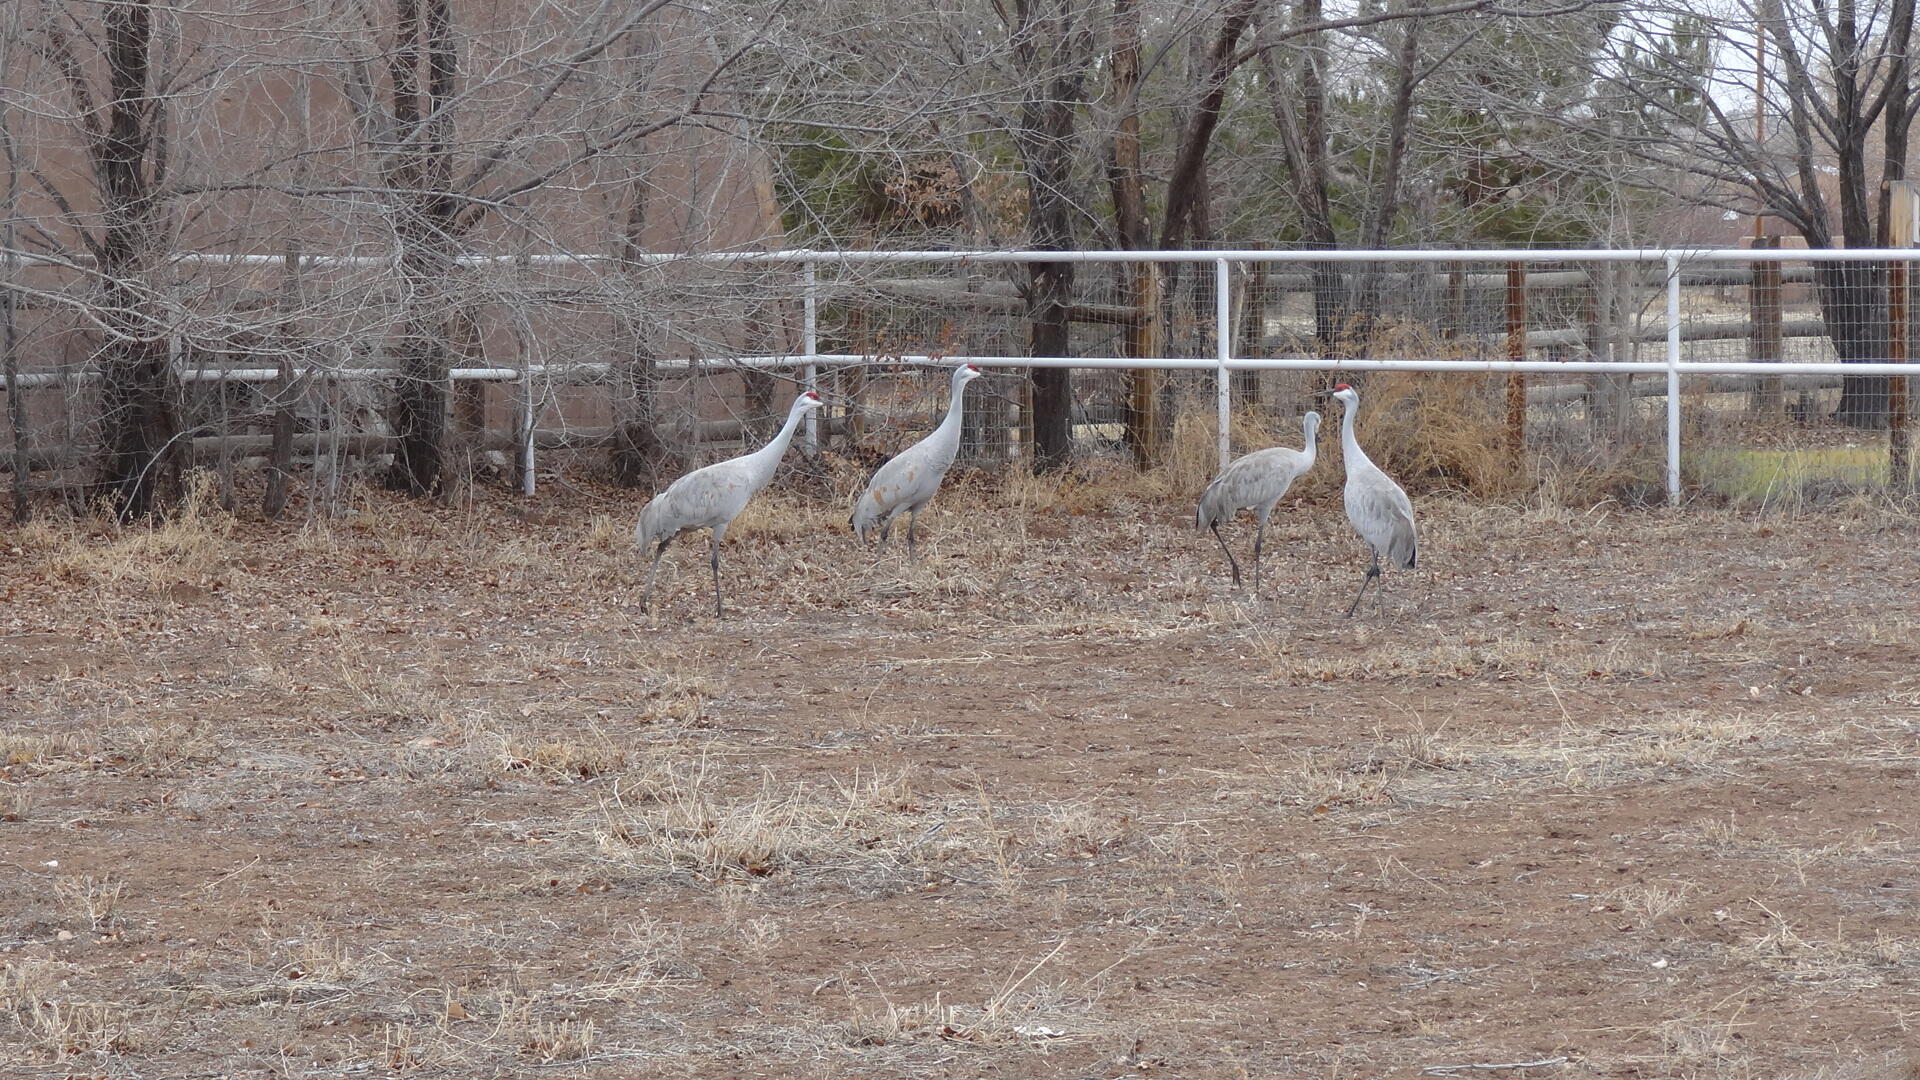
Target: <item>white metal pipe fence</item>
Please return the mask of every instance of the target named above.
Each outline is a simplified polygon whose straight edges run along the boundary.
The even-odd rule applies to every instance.
[[[791,368],[801,375],[805,389],[817,388],[821,368],[871,364],[946,365],[969,363],[988,368],[1162,369],[1214,372],[1219,456],[1228,460],[1233,372],[1338,371],[1596,374],[1665,374],[1666,434],[1664,485],[1669,499],[1678,500],[1681,492],[1681,378],[1690,375],[1799,375],[1908,376],[1915,368],[1903,363],[1773,361],[1694,361],[1683,359],[1681,287],[1684,272],[1714,263],[1886,263],[1911,259],[1920,252],[1903,249],[1818,250],[1758,248],[1754,249],[1653,249],[1065,251],[852,251],[806,250],[607,256],[570,253],[459,256],[455,263],[465,267],[504,267],[522,271],[545,267],[634,267],[685,263],[721,266],[795,266],[800,272],[801,327],[799,352],[659,362],[661,368]],[[1665,281],[1665,355],[1659,360],[1537,360],[1398,357],[1247,357],[1234,355],[1233,268],[1253,264],[1397,263],[1473,265],[1607,263],[1655,266]],[[821,352],[820,344],[821,267],[913,263],[943,265],[1033,263],[1211,263],[1213,294],[1213,357],[1027,356],[995,354]],[[453,369],[449,378],[518,383],[519,469],[523,491],[534,490],[533,379],[605,373],[611,365],[591,362],[562,365],[531,364]],[[288,261],[280,255],[185,253],[172,257],[173,264],[283,269]],[[88,261],[5,250],[0,256],[12,280],[23,267],[56,267],[87,273]],[[380,256],[307,255],[301,258],[302,267],[378,269],[394,261]],[[185,373],[188,378],[262,382],[285,377],[277,368],[237,368]],[[323,378],[397,377],[391,368],[313,370]],[[21,373],[17,385],[23,389],[67,384],[70,374]],[[810,415],[804,437],[809,450],[820,446],[819,421]]]

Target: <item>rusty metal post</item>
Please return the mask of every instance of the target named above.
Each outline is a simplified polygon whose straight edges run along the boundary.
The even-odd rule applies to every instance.
[[[1527,357],[1526,339],[1527,328],[1526,271],[1523,263],[1513,262],[1508,264],[1506,282],[1507,347],[1508,358],[1519,362]],[[1522,371],[1509,372],[1507,384],[1507,438],[1509,449],[1517,458],[1524,448],[1526,409],[1526,376]]]

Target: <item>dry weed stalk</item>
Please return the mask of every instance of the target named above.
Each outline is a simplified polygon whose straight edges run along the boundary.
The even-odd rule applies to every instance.
[[[141,1050],[130,1011],[119,1004],[95,1000],[77,1000],[60,993],[74,967],[42,959],[25,959],[0,967],[0,1015],[14,1031],[0,1045],[10,1043],[53,1064],[81,1054],[129,1054]]]
[[[831,1027],[838,1043],[855,1047],[881,1047],[932,1039],[994,1047],[1019,1047],[1038,1050],[1085,1040],[1101,1033],[1105,1026],[1092,1018],[1097,996],[1090,989],[1095,980],[1034,981],[1034,976],[1059,956],[1069,942],[1065,939],[1028,967],[1010,972],[1005,984],[980,1005],[947,1003],[938,993],[931,1002],[897,1003],[882,992],[880,1009],[855,1006],[853,1018]]]

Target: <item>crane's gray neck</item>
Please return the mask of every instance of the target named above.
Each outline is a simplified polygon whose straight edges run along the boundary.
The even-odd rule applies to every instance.
[[[952,384],[949,407],[940,427],[944,430],[950,427],[957,428],[960,424],[963,411],[964,390],[969,382],[956,375]]]
[[[1360,447],[1355,436],[1354,421],[1357,403],[1344,404],[1342,422],[1342,441],[1344,458],[1348,462],[1370,461]]]
[[[763,468],[770,471],[784,455],[804,415],[804,410],[796,405],[790,412],[782,427],[765,446],[751,454],[749,458],[756,468]]]
[[[957,447],[962,423],[964,391],[966,384],[956,373],[953,383],[949,406],[943,419],[929,437],[929,441],[942,446],[951,444]]]
[[[1310,466],[1317,456],[1317,438],[1320,422],[1316,416],[1307,420],[1304,424],[1304,443],[1303,454]]]

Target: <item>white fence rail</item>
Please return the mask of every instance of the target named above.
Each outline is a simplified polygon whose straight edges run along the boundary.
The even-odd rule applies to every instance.
[[[797,266],[801,273],[801,350],[792,354],[726,357],[704,361],[717,366],[796,368],[813,387],[821,368],[864,364],[950,365],[966,363],[992,368],[1152,369],[1214,372],[1221,462],[1228,460],[1232,373],[1242,371],[1361,371],[1517,373],[1657,373],[1666,375],[1666,492],[1671,501],[1681,498],[1681,377],[1691,375],[1913,375],[1917,368],[1905,363],[1687,361],[1682,359],[1681,283],[1684,272],[1711,264],[1854,262],[1891,263],[1916,259],[1920,249],[1748,249],[1212,250],[1094,251],[867,251],[799,250],[617,256],[571,253],[458,256],[457,265],[503,269],[552,267],[625,268],[674,264]],[[1231,276],[1236,265],[1271,264],[1445,263],[1449,264],[1632,263],[1654,266],[1664,278],[1666,299],[1665,357],[1656,361],[1385,358],[1241,357],[1234,354]],[[1039,263],[1190,263],[1214,268],[1214,355],[1151,357],[820,353],[818,271],[822,266],[914,263],[944,265]],[[453,369],[450,378],[520,383],[525,389],[533,376],[607,370],[606,363]],[[57,268],[88,274],[90,260],[57,258],[18,250],[0,250],[1,287],[13,284],[24,267]],[[277,255],[182,253],[171,258],[176,265],[282,268],[288,260]],[[306,255],[299,260],[302,267],[380,268],[395,263],[386,256]],[[276,368],[200,372],[198,378],[266,382],[283,377]],[[22,389],[60,384],[65,376],[23,373],[16,384]],[[377,377],[395,372],[363,369],[311,373],[323,377]],[[532,492],[531,437],[522,449],[524,490]],[[818,418],[809,417],[804,437],[809,447],[819,445]],[[531,409],[529,390],[519,410]]]

